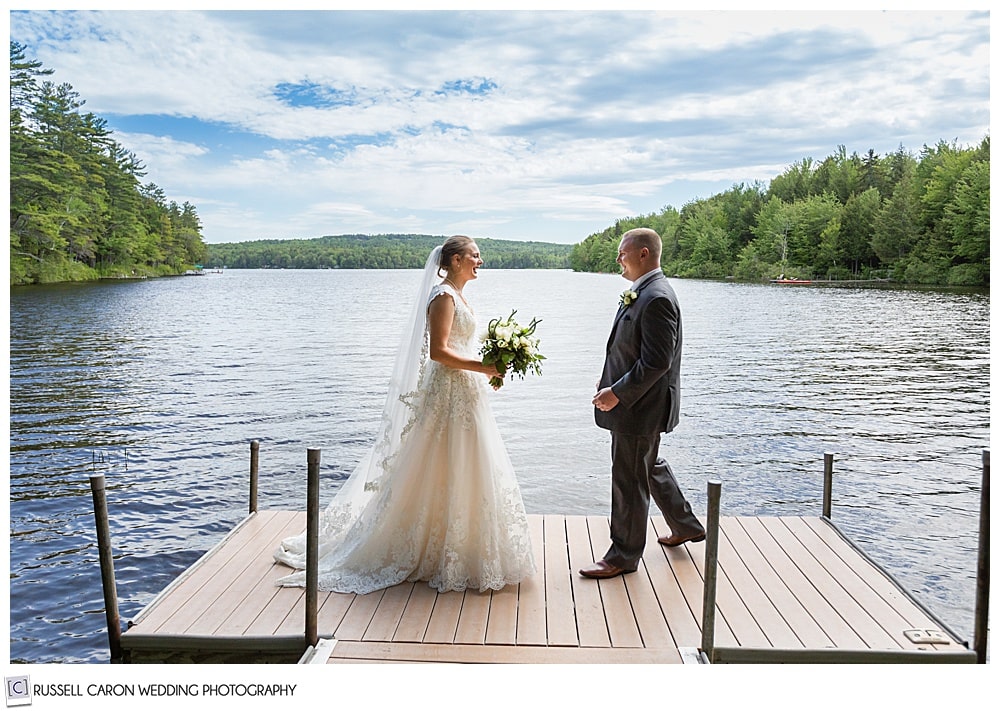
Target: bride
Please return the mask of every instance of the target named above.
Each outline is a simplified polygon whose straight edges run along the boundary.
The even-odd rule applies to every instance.
[[[400,346],[376,443],[322,513],[319,531],[319,589],[362,594],[408,581],[425,581],[438,591],[499,589],[527,578],[535,571],[523,502],[513,468],[489,405],[487,378],[499,375],[494,365],[484,365],[479,357],[476,318],[462,291],[483,263],[476,243],[467,236],[452,236],[430,253],[410,323],[411,331]],[[284,540],[274,558],[298,571],[278,580],[280,586],[305,586],[305,533]]]

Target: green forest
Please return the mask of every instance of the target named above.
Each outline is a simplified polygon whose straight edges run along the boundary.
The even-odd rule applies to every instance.
[[[850,153],[842,146],[824,160],[801,159],[768,183],[738,184],[727,191],[654,214],[627,217],[573,245],[476,238],[488,268],[571,268],[577,271],[617,272],[616,256],[621,234],[636,226],[657,229],[664,241],[662,264],[666,273],[684,278],[726,278],[750,282],[784,277],[819,280],[889,280],[916,285],[989,286],[989,136],[970,148],[942,141],[913,155],[902,147],[887,155]],[[104,119],[80,110],[85,103],[70,85],[45,79],[54,72],[26,56],[25,46],[10,42],[10,275],[11,285],[180,274],[200,264],[213,268],[421,268],[430,249],[444,240],[441,236],[403,234],[326,236],[312,239],[273,239],[205,245],[197,210],[188,202],[178,205],[153,183],[141,184],[146,168],[133,153],[115,141]]]
[[[10,277],[11,285],[179,274],[205,260],[206,250],[195,206],[168,201],[162,189],[152,183],[140,184],[146,168],[134,154],[116,142],[104,119],[80,110],[84,102],[69,84],[57,84],[43,78],[54,73],[35,60],[27,59],[24,46],[10,42]]]
[[[446,236],[412,235],[364,235],[356,234],[307,239],[267,240],[209,245],[206,266],[214,268],[284,268],[293,269],[338,268],[393,269],[422,268],[431,250],[444,242]],[[546,269],[555,268],[568,269],[572,245],[476,238],[486,267],[508,269]]]
[[[669,205],[659,213],[623,219],[575,246],[570,261],[574,271],[618,272],[615,261],[621,234],[641,225],[657,230],[664,242],[662,264],[666,273],[685,278],[730,278],[743,281],[757,281],[780,277],[821,280],[858,280],[883,279],[912,284],[963,286],[989,286],[989,140],[988,136],[975,148],[944,142],[924,147],[916,157],[902,148],[883,157],[870,150],[864,155],[848,154],[844,146],[820,162],[807,158],[787,168],[766,186],[739,184],[720,194],[686,203],[679,211]]]

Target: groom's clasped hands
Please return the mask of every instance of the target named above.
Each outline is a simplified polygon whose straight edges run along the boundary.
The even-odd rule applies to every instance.
[[[610,387],[601,389],[598,383],[598,390],[591,403],[599,410],[605,412],[609,411],[615,408],[619,402],[618,398]]]

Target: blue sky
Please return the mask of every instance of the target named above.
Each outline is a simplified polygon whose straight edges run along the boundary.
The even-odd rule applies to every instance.
[[[147,174],[171,199],[196,205],[208,243],[351,233],[419,233],[576,243],[623,217],[652,213],[717,193],[740,183],[766,182],[807,156],[821,161],[843,144],[849,153],[912,151],[945,140],[973,146],[990,133],[990,15],[957,1],[950,11],[576,11],[165,11],[11,11],[9,36],[86,99],[85,109],[106,119],[118,142],[135,152],[147,167]]]

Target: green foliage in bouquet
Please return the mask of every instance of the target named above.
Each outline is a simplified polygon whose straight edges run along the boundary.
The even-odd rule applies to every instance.
[[[529,370],[537,375],[541,374],[540,362],[546,358],[538,351],[539,339],[532,337],[540,320],[534,319],[526,326],[520,325],[515,319],[516,309],[505,319],[498,318],[490,321],[480,352],[483,358],[483,363],[488,365],[493,364],[503,376],[510,372],[522,378]],[[492,377],[489,383],[495,388],[501,387],[504,381],[502,377]]]

